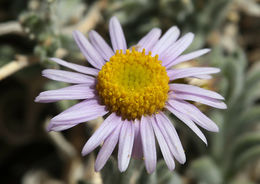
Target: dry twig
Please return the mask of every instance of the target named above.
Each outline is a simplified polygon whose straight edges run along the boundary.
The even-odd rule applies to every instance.
[[[0,26],[0,36],[5,34],[14,33],[18,33],[22,34],[23,32],[22,28],[19,22],[15,21],[11,21],[9,22],[1,23]]]
[[[105,0],[100,0],[90,7],[90,9],[84,18],[78,24],[68,27],[67,27],[64,29],[62,31],[63,34],[72,34],[70,33],[74,30],[79,30],[79,31],[84,33],[87,32],[96,26],[96,24],[100,21],[101,17],[101,11],[105,8],[107,1]]]
[[[72,144],[66,140],[64,136],[59,132],[51,132],[47,133],[48,136],[52,141],[57,149],[58,149],[59,153],[63,159],[66,163],[67,167],[65,177],[66,183],[72,184],[76,184],[78,180],[82,179],[83,175],[83,165],[81,160],[76,150]],[[49,122],[49,119],[47,119],[44,125],[45,125],[45,128]]]
[[[0,68],[0,81],[9,76],[31,64],[36,62],[38,60],[35,57],[31,56],[17,55],[17,60],[12,61],[9,63]]]

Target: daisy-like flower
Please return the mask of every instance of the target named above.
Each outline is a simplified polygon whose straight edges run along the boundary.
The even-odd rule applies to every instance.
[[[180,55],[191,44],[194,36],[191,32],[179,38],[180,32],[177,27],[172,27],[161,37],[161,30],[157,28],[153,29],[134,46],[128,49],[122,28],[117,18],[112,17],[108,26],[113,50],[96,31],[90,31],[89,40],[79,31],[74,31],[73,36],[79,48],[87,60],[94,68],[73,64],[57,58],[52,58],[51,60],[76,72],[52,69],[43,70],[43,76],[53,80],[70,83],[74,85],[60,89],[41,92],[35,101],[44,103],[55,102],[61,100],[83,100],[51,119],[48,127],[48,131],[61,131],[72,127],[80,123],[95,119],[101,116],[106,116],[104,121],[87,142],[82,150],[82,154],[86,155],[102,144],[95,163],[95,170],[100,171],[107,161],[118,142],[118,168],[122,172],[127,169],[131,157],[144,159],[147,172],[152,173],[156,167],[157,157],[155,136],[169,170],[173,170],[175,166],[174,158],[182,164],[186,161],[185,153],[177,133],[172,123],[165,114],[166,110],[170,112],[182,121],[190,128],[207,144],[206,138],[198,127],[199,126],[209,131],[218,132],[217,125],[192,104],[186,101],[193,101],[224,110],[227,106],[222,102],[224,98],[218,93],[187,84],[173,83],[177,79],[189,77],[206,79],[211,78],[210,74],[218,73],[220,69],[211,67],[197,67],[174,69],[174,65],[193,59],[207,53],[210,49],[203,49],[184,55]]]

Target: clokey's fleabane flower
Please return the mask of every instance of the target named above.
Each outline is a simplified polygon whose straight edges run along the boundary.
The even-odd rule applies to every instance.
[[[196,67],[176,69],[172,68],[176,64],[190,60],[209,52],[208,48],[181,55],[192,42],[194,36],[191,32],[178,39],[180,32],[177,27],[172,27],[160,38],[161,30],[157,28],[153,29],[134,46],[128,49],[122,29],[117,18],[113,17],[110,21],[109,28],[113,50],[96,31],[90,31],[89,40],[79,31],[74,31],[73,36],[79,48],[87,60],[94,68],[72,64],[57,58],[52,58],[52,61],[76,71],[76,72],[52,69],[43,70],[43,76],[53,80],[70,83],[74,85],[60,89],[43,92],[36,98],[36,102],[48,103],[63,100],[83,100],[53,118],[48,127],[48,131],[61,131],[72,127],[80,123],[95,119],[106,114],[106,119],[86,143],[81,154],[86,155],[102,144],[95,163],[95,171],[101,170],[112,153],[118,142],[118,168],[122,172],[127,169],[131,157],[143,158],[148,173],[155,171],[157,159],[155,137],[156,137],[163,156],[169,169],[173,170],[175,166],[174,159],[181,163],[187,161],[181,142],[173,125],[165,114],[166,110],[172,113],[189,127],[207,144],[206,138],[200,130],[197,125],[209,131],[218,132],[217,125],[192,104],[186,101],[193,101],[208,105],[216,108],[225,109],[226,105],[221,101],[225,98],[214,92],[191,85],[186,84],[174,83],[174,80],[189,77],[208,79],[211,74],[219,72],[219,68],[205,67]]]

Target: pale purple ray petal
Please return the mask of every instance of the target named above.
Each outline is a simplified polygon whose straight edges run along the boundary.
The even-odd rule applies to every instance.
[[[142,116],[141,121],[140,127],[142,143],[143,151],[144,155],[144,159],[147,172],[150,173],[154,172],[154,171],[156,167],[157,158],[155,140],[154,134],[151,123],[147,117]]]
[[[113,50],[111,48],[106,42],[96,31],[93,30],[89,32],[89,37],[90,41],[98,52],[104,59],[105,61],[109,61],[110,57],[112,57],[114,54]]]
[[[80,85],[75,85],[55,90],[51,90],[43,92],[40,93],[39,96],[36,97],[35,102],[48,103],[57,101],[62,100],[77,100],[82,99],[93,98],[95,95],[93,87],[92,88],[87,84],[78,84]]]
[[[100,55],[87,39],[81,32],[77,31],[73,31],[73,37],[82,53],[90,64],[96,68],[99,69],[103,68],[102,67],[105,63],[104,59]]]
[[[135,135],[133,148],[132,157],[137,159],[141,159],[143,156],[142,143],[140,129],[140,122],[139,120],[135,120],[134,124],[135,126]]]
[[[77,110],[74,106],[64,111],[58,115],[53,118],[52,117],[52,121],[57,122],[73,122],[80,121],[82,122],[87,121],[92,119],[90,119],[92,116],[99,117],[98,114],[99,112],[101,117],[102,115],[103,114],[108,112],[107,110],[106,112],[106,107],[102,105],[100,105],[96,99],[87,99],[77,104],[78,106]]]
[[[201,56],[211,51],[209,50],[211,49],[202,49],[200,50],[199,50],[183,55],[180,56],[170,62],[168,62],[168,65],[167,63],[166,68],[169,68],[175,65],[183,62],[188,61]]]
[[[148,53],[158,40],[161,34],[161,29],[157,28],[154,28],[148,33],[138,42],[137,47],[138,51],[140,51],[141,52],[144,48],[146,51],[146,53]]]
[[[74,70],[78,72],[86,74],[91,75],[97,76],[99,71],[99,70],[92,68],[88,67],[75,64],[67,62],[58,58],[49,58],[53,61],[61,65]]]
[[[122,127],[122,123],[119,123],[118,125],[112,133],[107,137],[98,154],[95,163],[95,171],[97,172],[101,170],[104,166],[107,161],[112,153],[115,147],[118,142],[119,137],[121,128]]]
[[[121,48],[124,52],[127,48],[127,46],[124,34],[121,26],[120,23],[116,17],[115,16],[111,18],[109,24],[109,29],[110,37],[112,44],[114,52],[116,52],[116,50],[121,50]]]
[[[204,96],[190,93],[180,92],[170,93],[170,98],[178,99],[183,100],[187,100],[197,102],[210,106],[221,109],[226,109],[227,107],[225,103],[219,100],[212,98],[211,98]]]
[[[151,117],[151,123],[153,127],[153,129],[157,138],[161,151],[165,161],[169,169],[170,170],[172,171],[175,167],[174,159],[170,151],[167,143],[162,133],[161,132],[159,127],[158,126],[157,121],[153,118],[155,117]]]
[[[183,101],[176,100],[170,99],[169,98],[168,102],[172,107],[176,107],[176,109],[182,113],[187,115],[189,117],[197,124],[203,128],[209,131],[216,132],[219,130],[217,125],[210,119],[205,115],[195,106],[187,102]]]
[[[90,84],[90,85],[95,83],[95,78],[82,74],[68,71],[52,69],[46,69],[42,71],[42,75],[47,78],[58,81],[75,84],[82,84],[80,83]]]
[[[77,122],[60,122],[50,121],[50,123],[48,125],[47,130],[50,131],[59,131],[67,129],[72,127],[78,124]],[[74,105],[68,109],[60,113],[61,114],[66,113],[70,111],[75,111],[73,110],[81,109],[86,107],[86,103],[90,101],[91,102],[93,103],[91,104],[95,104],[95,100],[91,99],[92,100],[86,100],[76,104],[77,105]]]
[[[90,138],[84,146],[82,152],[82,154],[83,156],[91,152],[92,151],[102,143],[115,129],[116,127],[121,126],[122,122],[121,117],[119,117],[114,113],[111,114],[111,115],[107,117],[101,125]]]
[[[188,93],[195,94],[208,97],[217,99],[224,100],[224,97],[217,93],[213,91],[207,90],[196,86],[185,84],[181,84],[176,83],[172,84],[169,84],[170,88],[170,90],[179,92],[183,92]]]
[[[170,150],[173,155],[178,161],[179,162],[183,164],[186,160],[186,157],[180,140],[176,130],[169,119],[168,118],[163,112],[157,114],[156,119],[158,123],[157,124],[161,131],[167,143]]]
[[[57,125],[50,123],[49,123],[47,127],[47,131],[62,131],[73,127],[77,125],[78,124],[74,124],[70,125],[72,124],[61,125]]]
[[[207,144],[207,142],[206,138],[199,128],[196,125],[191,119],[184,114],[178,111],[176,107],[174,107],[169,104],[168,104],[164,107],[167,109],[171,112],[184,123],[189,127],[190,127],[193,132],[206,144]]]
[[[212,78],[212,76],[210,75],[195,75],[197,76],[192,76],[192,78],[205,79],[207,80]]]
[[[220,70],[219,68],[209,67],[190,67],[190,68],[172,69],[167,70],[167,73],[170,79],[170,80],[174,80],[182,78],[191,77],[198,75],[206,75],[220,72]]]
[[[152,56],[155,56],[157,53],[159,56],[159,60],[160,58],[161,53],[162,53],[167,49],[176,41],[180,34],[180,33],[179,29],[175,26],[174,26],[167,30],[167,31],[154,46],[152,49]]]
[[[105,106],[102,106],[98,104],[96,99],[87,99],[89,100],[85,100],[75,105],[64,111],[58,115],[51,119],[49,127],[55,127],[57,130],[58,126],[63,127],[67,127],[64,125],[76,125],[80,123],[95,119],[108,113],[108,111],[106,111]]]
[[[167,66],[168,65],[175,59],[183,52],[189,47],[193,40],[194,36],[194,34],[192,33],[187,33],[181,38],[173,44],[166,50],[162,53],[160,58],[163,62],[163,66]]]
[[[119,139],[118,156],[118,167],[120,171],[120,172],[124,172],[127,168],[129,164],[132,152],[133,144],[134,140],[134,136],[135,130],[134,123],[131,121],[125,120],[123,123]]]

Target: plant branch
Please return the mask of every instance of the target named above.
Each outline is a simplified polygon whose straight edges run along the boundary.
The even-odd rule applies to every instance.
[[[81,32],[85,33],[87,32],[96,26],[96,24],[100,21],[101,17],[101,12],[106,6],[107,0],[100,0],[92,5],[89,10],[85,17],[77,24],[72,26],[67,27],[64,29],[62,31],[63,34],[72,34],[70,33],[74,30],[78,30]]]
[[[17,33],[22,34],[23,32],[22,28],[19,22],[15,21],[11,21],[9,22],[1,23],[0,26],[0,36],[3,35],[11,33]]]
[[[12,61],[0,68],[0,81],[7,77],[24,68],[30,65],[31,64],[36,62],[38,60],[35,57],[31,56],[17,55],[16,57],[17,59],[13,61]]]

